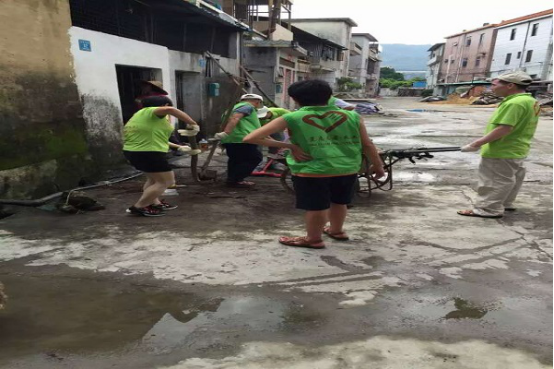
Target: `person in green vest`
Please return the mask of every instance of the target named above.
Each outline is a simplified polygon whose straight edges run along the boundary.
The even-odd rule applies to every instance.
[[[334,106],[328,104],[332,91],[328,83],[320,80],[303,80],[292,84],[288,90],[289,95],[301,108],[297,111],[281,116],[244,137],[244,142],[255,144],[289,149],[291,154],[287,156],[287,163],[291,171],[296,195],[296,207],[305,211],[306,236],[298,237],[280,237],[279,242],[284,245],[320,249],[326,247],[321,237],[324,233],[331,238],[342,241],[350,239],[343,228],[347,213],[347,205],[351,202],[362,161],[362,153],[368,156],[372,162],[376,179],[384,175],[383,165],[377,149],[369,138],[361,117],[355,112],[341,110]],[[267,136],[287,129],[290,135],[290,143],[273,140]]]
[[[475,152],[481,150],[481,160],[478,173],[479,181],[477,191],[477,196],[473,209],[457,211],[459,215],[465,216],[487,218],[502,218],[505,211],[515,211],[514,202],[523,182],[525,175],[524,160],[527,156],[539,121],[540,105],[526,89],[532,82],[532,78],[524,72],[516,71],[501,75],[492,81],[492,90],[496,95],[504,98],[490,119],[486,128],[484,136],[462,147],[462,152]]]
[[[198,152],[192,153],[190,147],[169,142],[169,138],[175,129],[168,119],[169,114],[187,123],[191,130],[198,132],[199,128],[197,123],[186,113],[173,107],[172,102],[167,96],[150,96],[141,100],[143,108],[134,114],[124,127],[123,137],[124,141],[123,153],[126,159],[137,169],[145,173],[147,180],[143,187],[143,192],[140,198],[134,205],[127,209],[127,213],[150,217],[165,216],[165,210],[172,210],[177,206],[171,205],[159,198],[169,186],[174,184],[175,180],[173,171],[168,162],[166,155],[170,147],[193,154],[198,154]]]
[[[262,126],[277,118],[289,113],[291,112],[286,109],[282,108],[274,107],[269,108],[265,106],[258,110],[258,117]],[[284,141],[286,137],[284,132],[277,132],[269,136],[278,141]],[[272,165],[272,169],[282,170],[287,169],[281,163],[275,162]],[[279,152],[279,148],[273,147],[269,147],[268,152],[270,154],[276,154]],[[261,170],[265,164],[263,161],[255,170]]]
[[[221,139],[221,143],[225,148],[228,157],[227,170],[227,178],[226,185],[230,187],[247,188],[253,187],[256,184],[245,180],[262,160],[263,156],[256,145],[242,142],[244,137],[261,126],[259,119],[257,115],[257,110],[263,106],[263,99],[260,95],[254,94],[246,94],[241,96],[240,102],[233,107],[232,112],[226,123],[223,131],[215,134],[215,137]]]

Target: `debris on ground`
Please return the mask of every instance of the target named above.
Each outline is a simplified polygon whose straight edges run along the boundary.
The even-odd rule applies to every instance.
[[[97,201],[81,191],[65,191],[60,198],[55,208],[62,212],[71,214],[75,214],[81,211],[96,211],[105,209],[105,206],[101,204]]]
[[[419,101],[422,102],[432,102],[441,101],[445,101],[446,99],[445,97],[436,95],[437,96],[429,96]]]
[[[357,103],[356,106],[355,111],[362,115],[368,115],[373,114],[380,113],[383,109],[379,104],[368,102]]]
[[[0,310],[2,310],[4,308],[7,301],[7,296],[4,292],[4,287],[2,283],[0,281]]]
[[[538,101],[541,107],[552,107],[553,105],[553,94],[547,93],[538,93],[535,97]]]
[[[488,105],[500,103],[503,99],[502,97],[498,97],[493,93],[489,91],[484,91],[479,97],[479,98],[471,103],[473,105]]]

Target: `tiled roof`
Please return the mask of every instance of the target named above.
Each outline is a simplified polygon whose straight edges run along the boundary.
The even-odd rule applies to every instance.
[[[543,11],[524,16],[504,21],[503,21],[496,26],[501,27],[502,27],[507,25],[524,21],[528,20],[542,17],[550,15],[554,14],[553,13],[553,9]]]

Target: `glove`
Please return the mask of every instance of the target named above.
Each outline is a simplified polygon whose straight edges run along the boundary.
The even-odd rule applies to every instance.
[[[177,150],[181,152],[189,153],[191,151],[191,147],[187,146],[179,146]]]
[[[199,131],[199,129],[197,130],[181,129],[177,131],[181,136],[192,137],[197,135]]]
[[[220,140],[225,138],[228,137],[228,134],[224,132],[219,132],[214,135],[215,138],[220,139]]]
[[[190,150],[189,153],[189,155],[194,156],[192,155],[197,155],[203,152],[201,151],[203,150],[197,149],[193,149],[195,150]]]
[[[199,132],[200,130],[200,129],[199,125],[195,124],[187,124],[186,129],[192,131]]]
[[[471,145],[472,144],[468,144],[466,145],[461,147],[461,152],[475,152],[480,150],[480,147],[476,147]]]

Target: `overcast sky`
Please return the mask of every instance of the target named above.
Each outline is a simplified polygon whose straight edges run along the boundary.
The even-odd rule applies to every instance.
[[[484,23],[495,23],[545,10],[552,8],[552,0],[465,0],[454,2],[442,0],[342,0],[338,1],[326,0],[294,0],[292,10],[292,18],[350,17],[359,25],[352,31],[359,33],[368,32],[377,38],[380,43],[431,44],[444,41],[443,37],[467,30],[480,27]]]

